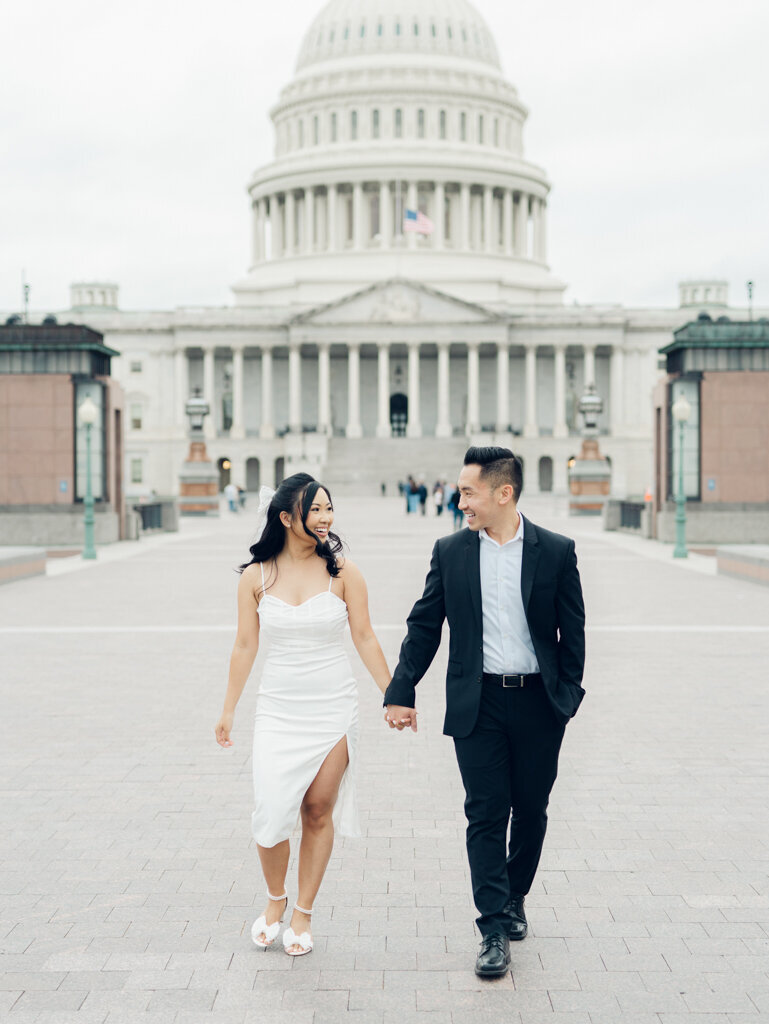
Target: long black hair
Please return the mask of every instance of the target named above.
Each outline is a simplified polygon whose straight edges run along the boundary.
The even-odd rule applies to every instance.
[[[237,568],[240,573],[248,566],[255,563],[264,563],[274,560],[284,547],[286,530],[280,518],[281,512],[287,512],[293,518],[296,513],[300,514],[303,527],[307,535],[316,541],[316,554],[325,560],[329,576],[336,577],[339,573],[336,556],[342,549],[342,540],[330,530],[323,542],[307,528],[306,520],[318,490],[324,489],[333,508],[329,490],[307,473],[296,473],[283,481],[275,493],[267,510],[266,522],[260,536],[250,548],[251,559]]]

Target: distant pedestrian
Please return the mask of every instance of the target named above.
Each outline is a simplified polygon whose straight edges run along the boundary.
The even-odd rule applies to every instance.
[[[436,482],[433,489],[433,499],[435,507],[436,515],[440,516],[442,514],[444,502],[444,487],[440,480]]]
[[[234,483],[230,482],[224,488],[225,499],[227,499],[229,510],[234,513],[238,512],[237,504],[239,495],[238,494],[238,489]]]
[[[238,485],[237,487],[238,495],[238,502],[241,509],[246,509],[246,502],[247,494],[246,490]]]
[[[409,475],[407,479],[406,495],[407,503],[407,513],[416,513],[419,499],[418,490],[418,486],[412,475]]]
[[[423,516],[426,514],[427,490],[423,477],[420,481],[417,492],[420,511]]]
[[[463,512],[459,509],[460,492],[457,484],[453,490],[448,502],[448,508],[453,512],[453,525],[455,531],[462,528],[464,517]]]

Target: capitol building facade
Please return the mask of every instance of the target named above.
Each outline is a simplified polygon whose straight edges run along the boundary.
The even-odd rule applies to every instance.
[[[671,332],[703,310],[727,310],[726,286],[721,282],[688,282],[680,286],[680,307],[660,310],[564,305],[565,284],[551,273],[547,260],[548,178],[524,153],[523,130],[528,111],[502,72],[495,42],[481,17],[467,0],[415,0],[407,9],[391,0],[330,0],[309,28],[300,47],[295,73],[271,111],[275,132],[274,160],[255,172],[248,185],[252,234],[251,267],[233,286],[234,303],[224,308],[182,308],[166,312],[121,312],[115,284],[73,284],[70,309],[59,316],[103,331],[106,344],[122,353],[112,368],[126,395],[126,493],[175,493],[186,444],[185,401],[196,388],[212,407],[205,425],[210,456],[234,482],[251,490],[305,468],[336,489],[371,491],[411,474],[454,477],[467,443],[505,444],[523,457],[527,491],[567,491],[567,461],[579,451],[578,399],[591,382],[604,401],[601,446],[612,462],[612,490],[619,495],[643,493],[652,478],[650,393],[659,375],[657,350],[671,340]]]

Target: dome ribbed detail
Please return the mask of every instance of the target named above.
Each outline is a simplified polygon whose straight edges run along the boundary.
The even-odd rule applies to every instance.
[[[482,16],[467,0],[410,0],[409,4],[400,0],[330,0],[317,16],[305,36],[299,52],[296,68],[297,72],[313,65],[337,59],[384,54],[404,54],[435,55],[470,60],[500,69],[499,55],[492,35]]]

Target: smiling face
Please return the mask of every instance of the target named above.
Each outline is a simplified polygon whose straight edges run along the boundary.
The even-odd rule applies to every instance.
[[[508,484],[492,489],[487,480],[481,478],[481,466],[477,464],[463,465],[458,480],[460,498],[458,506],[465,516],[466,525],[475,532],[485,529],[495,530],[506,520],[516,513],[512,486]]]
[[[319,487],[312,500],[304,526],[302,522],[301,503],[291,520],[290,530],[298,538],[310,543],[310,539],[305,531],[305,526],[321,543],[326,541],[334,519],[333,507],[326,491]]]

